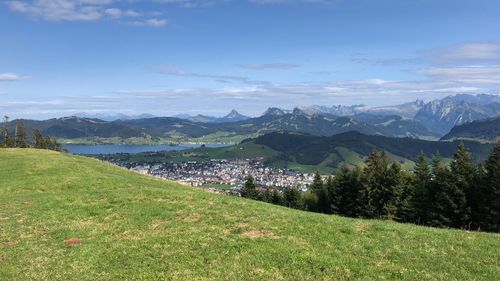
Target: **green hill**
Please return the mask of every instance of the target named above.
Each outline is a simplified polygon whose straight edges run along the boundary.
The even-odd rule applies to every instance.
[[[422,151],[429,157],[437,151],[445,158],[451,158],[460,142],[429,141],[410,138],[394,138],[382,136],[366,135],[352,131],[328,137],[323,137],[297,133],[271,133],[264,135],[252,140],[254,143],[268,147],[280,154],[273,157],[270,162],[275,161],[280,161],[295,162],[303,165],[316,166],[323,166],[335,168],[344,163],[351,165],[361,165],[363,157],[367,156],[374,149],[386,151],[392,159],[401,163],[406,167],[412,167],[411,162],[417,159],[418,155]],[[463,141],[465,145],[472,155],[475,162],[481,162],[485,160],[492,149],[492,145],[471,141]]]
[[[442,140],[469,139],[473,139],[489,142],[494,142],[498,139],[500,139],[500,115],[495,117],[486,119],[479,120],[453,127],[449,133],[442,137]]]
[[[218,195],[137,174],[97,160],[54,152],[28,149],[0,149],[0,280],[153,280],[164,279],[187,280],[385,280],[494,280],[500,275],[500,235],[428,228],[385,221],[351,219],[304,212],[233,197]]]

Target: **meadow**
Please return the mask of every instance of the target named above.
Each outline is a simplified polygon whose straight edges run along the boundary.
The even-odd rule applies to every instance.
[[[51,151],[30,149],[0,149],[0,280],[152,280],[157,279],[192,280],[496,280],[500,274],[500,236],[496,234],[432,228],[397,223],[389,221],[355,219],[305,212],[236,197],[219,195],[138,174],[98,160]]]

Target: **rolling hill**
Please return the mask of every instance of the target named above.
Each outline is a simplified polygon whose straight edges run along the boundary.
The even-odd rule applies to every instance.
[[[237,280],[423,280],[494,280],[498,275],[500,240],[498,234],[474,233],[458,230],[435,229],[386,221],[352,219],[304,212],[235,197],[222,196],[133,173],[97,160],[54,152],[29,149],[0,149],[0,280],[105,280],[114,279]]]
[[[500,136],[500,114],[499,116],[491,118],[480,120],[475,121],[456,126],[447,134],[440,139],[444,140],[465,139],[473,139],[486,141],[493,142],[497,140]]]
[[[409,162],[416,160],[421,150],[429,157],[438,151],[443,158],[451,158],[457,147],[460,142],[442,142],[421,140],[409,138],[393,138],[381,136],[366,135],[353,131],[328,137],[323,137],[294,133],[272,133],[261,136],[251,141],[257,144],[263,145],[276,151],[280,154],[270,159],[270,163],[278,161],[282,161],[293,162],[305,165],[316,166],[325,166],[333,168],[337,168],[342,163],[353,165],[357,165],[361,164],[363,158],[369,154],[373,149],[388,151],[390,157],[401,162],[402,164],[411,165]],[[484,161],[490,152],[492,147],[491,145],[470,141],[464,141],[465,146],[470,150],[474,160],[477,162]]]

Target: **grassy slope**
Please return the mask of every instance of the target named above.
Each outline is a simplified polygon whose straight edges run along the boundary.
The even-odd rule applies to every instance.
[[[428,228],[383,221],[365,221],[303,212],[234,197],[222,196],[142,176],[96,160],[45,151],[0,149],[0,280],[24,279],[67,280],[151,279],[168,278],[191,280],[215,279],[240,280],[244,279],[279,280],[321,280],[384,279],[407,280],[437,279],[444,280],[493,280],[500,275],[500,235]],[[69,246],[63,241],[78,237],[80,244]]]

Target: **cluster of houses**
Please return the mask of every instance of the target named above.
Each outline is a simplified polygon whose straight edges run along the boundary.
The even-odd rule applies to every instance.
[[[303,173],[287,169],[268,167],[263,164],[262,159],[252,159],[226,160],[214,159],[206,162],[201,162],[193,161],[181,163],[159,163],[152,165],[138,165],[129,168],[138,172],[151,175],[157,177],[176,181],[196,187],[206,187],[215,192],[224,193],[233,193],[238,192],[243,185],[247,177],[250,175],[255,179],[256,186],[264,188],[271,188],[296,187],[305,191],[312,181],[314,175],[311,173]]]

